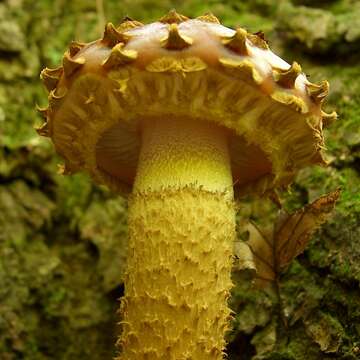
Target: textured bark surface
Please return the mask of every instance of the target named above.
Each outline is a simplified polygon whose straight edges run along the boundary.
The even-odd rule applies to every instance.
[[[35,103],[46,104],[46,93],[39,82],[39,72],[45,66],[56,67],[71,40],[88,41],[101,37],[105,19],[116,24],[126,15],[145,22],[156,20],[173,7],[188,16],[198,16],[210,10],[228,27],[239,25],[253,32],[262,30],[275,52],[288,62],[298,61],[314,83],[327,78],[331,87],[327,111],[337,110],[339,118],[325,133],[329,164],[327,168],[309,168],[300,173],[290,191],[280,194],[285,209],[293,210],[340,186],[343,190],[333,218],[314,237],[304,254],[295,260],[280,280],[280,299],[270,291],[253,290],[244,275],[234,271],[234,286],[231,302],[235,317],[227,351],[230,359],[312,360],[325,359],[356,360],[360,355],[360,289],[360,199],[360,146],[359,123],[360,115],[359,2],[355,0],[289,0],[207,1],[202,0],[174,1],[131,1],[8,0],[0,2],[0,308],[0,358],[7,360],[23,359],[30,360],[105,360],[114,356],[118,316],[114,316],[121,296],[127,234],[127,205],[124,200],[93,184],[83,174],[67,177],[56,175],[57,165],[60,161],[47,141],[38,137],[32,127],[42,121],[35,111]],[[277,210],[268,200],[244,199],[239,208],[239,223],[249,218],[264,226],[271,225]]]
[[[216,194],[194,188],[185,188],[181,190],[167,190],[134,195],[130,200],[128,269],[125,280],[125,288],[126,294],[122,302],[124,331],[121,343],[124,350],[121,359],[205,359],[221,359],[225,346],[224,333],[229,328],[230,312],[227,303],[232,285],[230,274],[232,263],[232,251],[235,234],[235,214],[233,204],[222,194]]]

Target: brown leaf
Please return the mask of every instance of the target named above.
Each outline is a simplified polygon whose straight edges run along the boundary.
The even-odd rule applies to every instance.
[[[257,271],[256,273],[257,285],[261,287],[266,286],[270,282],[275,281],[276,275],[274,264],[274,249],[273,245],[272,238],[267,236],[253,223],[249,223],[246,228],[249,234],[249,238],[246,243],[249,247],[253,255],[254,262]]]
[[[244,242],[249,248],[253,256],[253,262],[256,268],[256,284],[261,287],[276,280],[281,271],[285,269],[294,258],[303,252],[311,237],[315,230],[328,219],[331,212],[340,195],[339,189],[321,197],[292,214],[288,214],[282,211],[280,212],[272,234],[266,234],[253,223],[249,223],[242,230],[248,233],[248,239]],[[241,263],[249,263],[249,256],[248,253],[246,259],[242,259],[246,252],[236,253]]]
[[[319,228],[328,218],[334,206],[340,195],[340,191],[338,188],[337,190],[321,197],[292,214],[291,215],[281,214],[275,227],[274,236],[274,246],[276,255],[275,260],[275,264],[278,272],[285,268],[294,258],[303,252],[310,239],[315,230]]]

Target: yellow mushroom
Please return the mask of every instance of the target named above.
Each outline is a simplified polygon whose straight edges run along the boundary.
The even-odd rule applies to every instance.
[[[129,194],[129,248],[124,297],[121,304],[123,329],[119,342],[122,349],[120,359],[222,359],[225,347],[224,334],[228,328],[231,315],[227,302],[232,284],[230,276],[235,225],[234,197],[247,193],[265,194],[289,184],[299,169],[312,164],[324,164],[323,153],[322,119],[334,118],[337,114],[325,114],[320,107],[328,86],[310,84],[297,63],[290,65],[270,51],[261,33],[251,35],[239,27],[236,31],[225,27],[210,13],[193,20],[173,11],[157,22],[145,25],[127,18],[118,28],[108,23],[103,38],[88,44],[72,45],[64,57],[63,68],[43,70],[42,77],[49,92],[49,109],[40,109],[48,121],[39,130],[39,134],[51,137],[57,151],[65,160],[64,174],[85,169],[97,183],[105,184],[115,191]]]

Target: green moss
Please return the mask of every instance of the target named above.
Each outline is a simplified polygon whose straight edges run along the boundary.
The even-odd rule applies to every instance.
[[[77,226],[80,219],[83,215],[91,201],[92,193],[94,189],[90,179],[84,174],[77,174],[70,177],[57,174],[55,178],[57,189],[56,193],[57,201],[62,206],[58,208],[57,216],[59,217],[71,219],[69,226],[70,228],[75,229]]]
[[[330,53],[334,56],[344,54],[350,54],[359,49],[360,44],[359,19],[360,7],[358,3],[348,3],[346,6],[344,0],[341,7],[327,7],[319,8],[303,6],[295,6],[285,0],[279,8],[279,16],[278,29],[284,33],[289,41],[297,43],[307,52],[317,54],[321,54]]]
[[[99,200],[92,203],[83,215],[79,224],[81,236],[84,240],[89,241],[96,246],[99,256],[99,260],[97,266],[97,270],[102,278],[102,286],[105,291],[112,291],[122,281],[125,269],[127,245],[127,207],[124,199],[117,197],[115,199]]]

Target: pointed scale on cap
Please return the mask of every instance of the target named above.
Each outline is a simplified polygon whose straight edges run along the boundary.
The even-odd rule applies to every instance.
[[[177,13],[175,9],[171,9],[165,16],[161,17],[159,21],[163,23],[166,23],[171,24],[176,23],[178,24],[187,20],[189,20],[189,18],[181,14]]]
[[[210,12],[208,12],[203,15],[197,17],[196,19],[201,21],[206,22],[218,24],[220,24],[220,22],[218,18],[212,13]]]
[[[274,77],[277,84],[285,88],[290,88],[288,89],[294,88],[296,79],[301,72],[302,71],[301,67],[297,62],[293,62],[291,66],[288,70],[281,70],[277,71],[277,69],[274,73]]]
[[[179,33],[179,29],[177,24],[172,22],[169,26],[169,28],[167,36],[160,40],[161,44],[161,46],[169,50],[181,50],[190,46],[193,42],[193,41],[190,37],[182,35]]]
[[[58,82],[63,72],[63,67],[59,67],[54,69],[47,68],[43,69],[40,74],[40,77],[48,91],[55,89]]]
[[[85,58],[81,57],[75,59],[71,57],[70,52],[66,52],[64,55],[63,60],[63,68],[65,75],[65,76],[70,77],[73,73],[81,68],[85,63]]]

